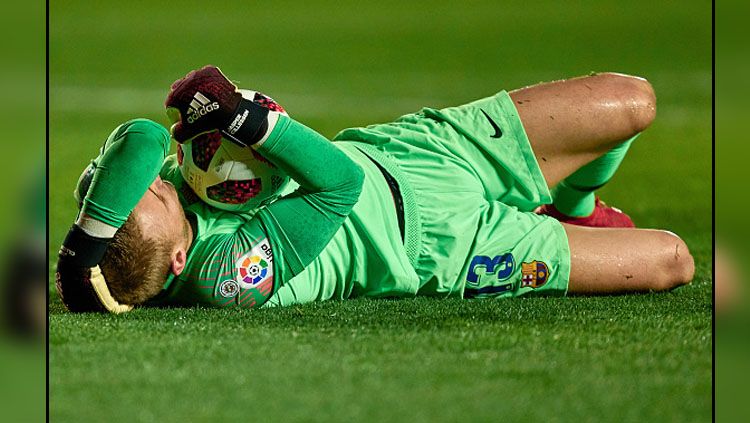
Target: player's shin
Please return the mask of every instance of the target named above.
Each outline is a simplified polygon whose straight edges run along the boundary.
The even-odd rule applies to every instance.
[[[639,136],[637,135],[618,145],[602,156],[582,167],[557,185],[552,191],[553,203],[556,209],[564,215],[572,217],[583,217],[591,215],[595,206],[595,191],[603,186],[612,178],[622,162],[632,143]]]

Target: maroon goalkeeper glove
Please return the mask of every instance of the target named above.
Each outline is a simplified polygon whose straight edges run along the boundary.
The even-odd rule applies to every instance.
[[[233,83],[227,79],[217,67],[209,65],[196,71],[192,71],[183,78],[174,82],[165,102],[167,113],[173,123],[171,130],[174,139],[181,143],[189,140],[200,134],[218,129],[224,137],[242,146],[252,145],[260,140],[268,129],[267,117],[269,110],[250,100],[244,98]]]

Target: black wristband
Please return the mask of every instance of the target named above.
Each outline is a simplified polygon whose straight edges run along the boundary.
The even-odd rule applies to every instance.
[[[265,134],[268,128],[268,124],[267,117],[270,110],[248,99],[242,98],[231,118],[224,129],[220,132],[228,139],[243,147],[249,146],[258,142]]]
[[[97,265],[102,259],[112,238],[99,238],[89,235],[85,232],[81,228],[74,224],[68,233],[60,249],[59,255],[66,258],[70,263],[80,267],[89,268]]]

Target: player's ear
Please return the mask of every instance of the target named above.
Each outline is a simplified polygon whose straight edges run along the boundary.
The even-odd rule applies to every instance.
[[[171,271],[175,276],[179,276],[183,271],[186,265],[187,255],[185,250],[181,248],[177,248],[173,253],[171,259]]]

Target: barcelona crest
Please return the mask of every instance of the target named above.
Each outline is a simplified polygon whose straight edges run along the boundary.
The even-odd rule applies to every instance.
[[[522,263],[521,268],[522,277],[521,282],[521,288],[525,287],[538,288],[542,286],[547,282],[549,275],[548,267],[545,262],[535,260],[529,263]]]

